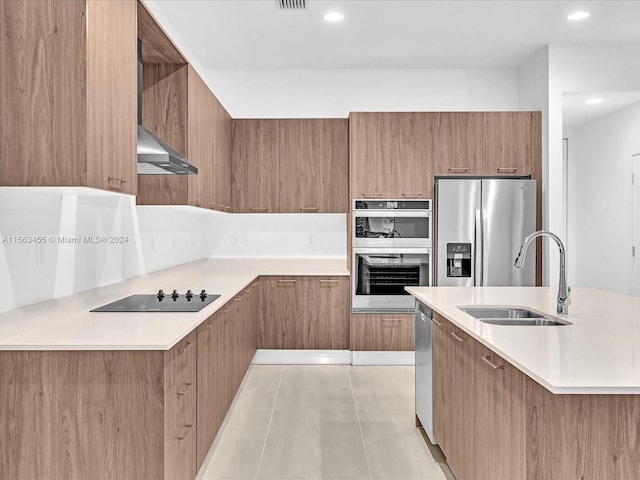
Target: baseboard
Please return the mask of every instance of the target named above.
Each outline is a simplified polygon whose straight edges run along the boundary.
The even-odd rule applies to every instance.
[[[415,351],[352,351],[352,365],[415,365]]]
[[[335,364],[344,364],[348,365],[352,364],[352,352],[348,350],[292,350],[270,349],[258,349],[254,357],[252,363],[257,365],[264,364],[307,364],[312,365]]]
[[[415,365],[415,355],[413,351],[360,351],[338,350],[312,350],[294,349],[290,350],[278,349],[258,349],[251,364],[260,365],[284,365],[288,364],[309,365],[321,365],[326,364],[347,365]]]

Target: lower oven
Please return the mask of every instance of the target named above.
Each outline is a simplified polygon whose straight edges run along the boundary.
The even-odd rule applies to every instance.
[[[405,286],[431,286],[431,263],[432,259],[431,248],[354,248],[352,258],[352,309],[353,313],[378,312],[414,312],[414,298],[405,291]]]

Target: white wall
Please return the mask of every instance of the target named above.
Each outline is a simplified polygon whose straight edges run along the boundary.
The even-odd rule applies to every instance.
[[[0,308],[0,312],[72,294],[81,291],[122,281],[126,279],[204,258],[233,257],[346,258],[346,214],[227,214],[186,206],[135,206],[135,197],[84,188],[0,187]]]
[[[207,78],[209,86],[234,118],[345,117],[352,111],[453,111],[518,110],[518,69],[441,70],[415,70],[213,70],[204,72],[203,78]]]
[[[569,237],[568,250],[569,282],[574,285],[595,287],[633,295],[633,259],[631,253],[633,242],[632,217],[632,186],[631,181],[632,165],[631,156],[640,152],[640,103],[581,125],[564,131],[569,143]]]
[[[563,171],[562,136],[562,93],[567,92],[617,91],[631,91],[640,89],[640,45],[613,45],[609,46],[595,45],[582,46],[572,45],[549,45],[549,107],[548,120],[548,195],[547,228],[563,237],[566,229],[563,206],[566,201],[564,191],[565,175]],[[558,266],[554,250],[548,257],[548,268],[551,284],[557,284]],[[566,223],[571,224],[573,218],[569,218]]]

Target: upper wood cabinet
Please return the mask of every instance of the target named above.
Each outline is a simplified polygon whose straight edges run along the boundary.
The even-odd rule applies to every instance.
[[[350,158],[351,198],[432,198],[433,153],[433,126],[435,122],[435,114],[429,113],[351,113],[349,127],[350,135]]]
[[[347,212],[348,205],[348,121],[344,119],[292,119],[279,121],[279,208],[281,212]]]
[[[235,212],[268,212],[281,213],[344,212],[348,211],[348,122],[342,119],[294,119],[288,120],[258,119],[254,120],[234,120],[233,147],[233,195]]]
[[[136,4],[132,2],[108,2],[86,1],[69,2],[13,1],[0,3],[0,20],[2,27],[0,38],[0,97],[4,99],[0,123],[0,184],[8,186],[85,186],[132,194],[136,192]]]
[[[534,126],[534,118],[537,122],[540,117],[533,112],[483,112],[482,143],[483,173],[487,175],[528,175],[533,173],[533,162],[540,162],[539,158],[533,159],[533,150],[534,134],[537,130]]]
[[[434,137],[434,174],[482,174],[482,143],[483,114],[479,112],[442,112],[435,114]]]
[[[233,211],[241,213],[272,212],[279,212],[279,124],[277,120],[269,120],[258,119],[254,120],[233,120],[232,187]]]

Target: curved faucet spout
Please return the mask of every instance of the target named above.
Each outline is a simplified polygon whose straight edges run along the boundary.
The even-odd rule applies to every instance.
[[[514,263],[515,268],[522,268],[526,258],[526,254],[530,244],[536,237],[545,236],[552,238],[558,246],[560,255],[560,270],[559,287],[557,299],[557,313],[562,314],[568,314],[568,306],[571,304],[570,295],[571,288],[566,286],[566,274],[565,270],[566,254],[565,248],[560,238],[552,232],[541,230],[528,235],[524,240]]]

